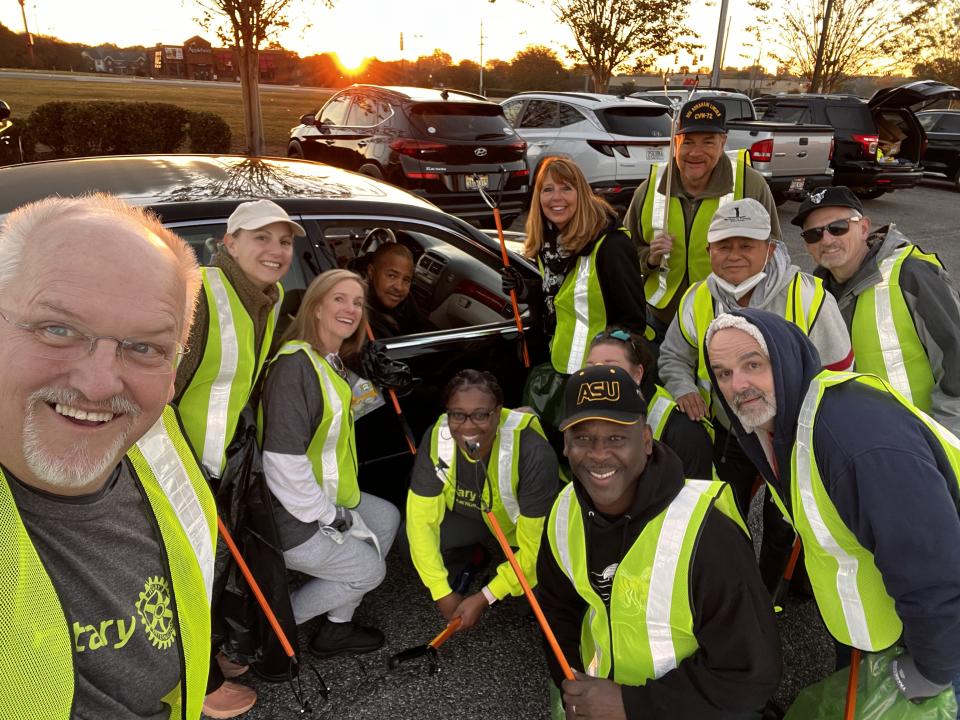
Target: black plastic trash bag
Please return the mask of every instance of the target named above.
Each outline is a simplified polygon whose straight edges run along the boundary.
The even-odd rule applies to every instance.
[[[858,681],[855,720],[957,720],[957,709],[954,691],[951,687],[935,697],[916,704],[912,703],[898,691],[891,672],[891,664],[893,659],[904,652],[903,648],[895,647],[879,653],[864,653],[861,660]],[[805,688],[798,696],[786,714],[785,720],[837,720],[844,717],[849,668],[844,668],[820,682]]]
[[[390,388],[401,394],[405,393],[412,388],[414,381],[409,367],[404,363],[392,359],[388,356],[384,345],[377,341],[371,341],[366,344],[361,352],[360,362],[362,372],[358,373],[381,388]]]
[[[264,478],[253,411],[248,407],[242,414],[234,440],[228,448],[226,468],[215,492],[218,510],[241,554],[298,657],[297,630],[291,605],[285,564],[273,514],[272,499]],[[270,681],[284,681],[297,672],[297,664],[293,666],[225,542],[221,537],[217,545],[217,557],[214,587],[214,648],[219,643],[226,654],[240,663],[250,664],[258,675]]]

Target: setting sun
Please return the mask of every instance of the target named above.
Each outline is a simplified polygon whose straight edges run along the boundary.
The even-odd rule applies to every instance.
[[[337,65],[344,74],[349,75],[356,75],[363,71],[370,59],[361,52],[360,50],[340,50],[335,53]]]

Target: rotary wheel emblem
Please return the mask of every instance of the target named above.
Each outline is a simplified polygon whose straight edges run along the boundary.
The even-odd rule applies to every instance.
[[[146,634],[153,645],[159,649],[167,649],[173,644],[176,632],[173,622],[173,615],[170,605],[171,600],[166,577],[155,576],[148,579],[142,592],[140,592],[136,607]]]

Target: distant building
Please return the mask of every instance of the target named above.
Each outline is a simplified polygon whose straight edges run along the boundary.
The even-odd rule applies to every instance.
[[[121,49],[113,47],[102,46],[83,50],[81,54],[92,66],[94,72],[127,75],[139,75],[143,76],[148,74],[148,64],[147,53],[139,50]]]
[[[158,43],[153,52],[153,64],[151,70],[151,76],[158,77],[186,78],[186,68],[184,57],[183,46],[166,45]]]
[[[179,46],[159,44],[154,48],[151,75],[155,77],[178,78],[197,80],[239,81],[239,63],[236,51],[230,48],[213,48],[210,42],[199,36],[193,36]],[[296,53],[281,49],[265,49],[260,51],[260,83],[297,84],[300,78],[299,57]]]
[[[217,76],[211,43],[199,36],[195,36],[185,41],[183,48],[183,55],[186,77],[195,80],[216,80]]]

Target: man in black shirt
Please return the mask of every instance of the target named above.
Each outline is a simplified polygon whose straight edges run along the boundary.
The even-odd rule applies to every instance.
[[[380,339],[425,332],[435,328],[410,295],[414,272],[413,256],[408,248],[398,243],[392,242],[380,245],[374,253],[367,271],[371,292],[367,295],[368,309],[368,321],[375,338]]]

